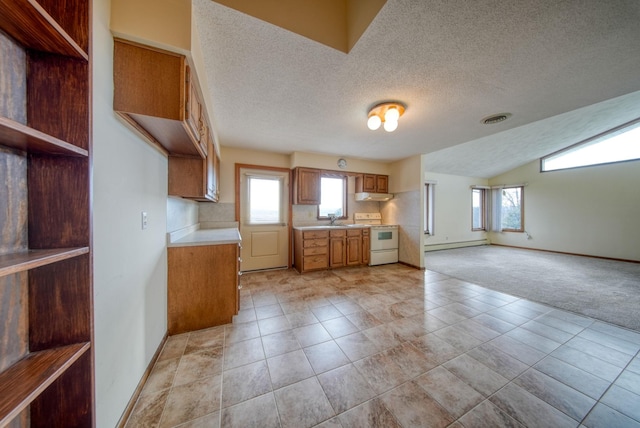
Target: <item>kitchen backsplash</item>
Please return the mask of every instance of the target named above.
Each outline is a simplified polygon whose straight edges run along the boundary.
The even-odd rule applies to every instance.
[[[328,220],[317,221],[317,214],[318,210],[316,205],[293,205],[292,214],[294,226],[304,226],[328,223]],[[362,201],[355,201],[355,194],[348,194],[347,203],[347,211],[349,219],[341,219],[337,222],[344,223],[353,223],[353,213],[358,212],[366,213],[367,212],[380,212],[380,206],[386,202]]]
[[[200,223],[200,228],[229,227],[227,226],[235,221],[235,203],[210,203],[202,202],[197,204],[197,215],[193,223]],[[294,226],[303,225],[322,224],[328,221],[317,221],[317,206],[313,205],[293,205],[292,211],[293,223]],[[381,204],[385,203],[366,201],[355,201],[355,194],[348,194],[347,208],[349,216],[349,220],[340,220],[340,222],[353,223],[353,212],[379,212]],[[173,205],[182,207],[182,212],[176,208],[170,213],[174,211],[184,217],[189,211],[189,206],[180,206],[176,201],[171,201]],[[185,224],[180,227],[190,226]]]
[[[177,197],[167,197],[167,232],[171,232],[191,226],[198,222],[198,214],[199,210],[198,203],[193,201]]]

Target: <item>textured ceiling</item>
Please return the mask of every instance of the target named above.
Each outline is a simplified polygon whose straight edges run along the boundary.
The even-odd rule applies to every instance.
[[[204,57],[216,133],[221,145],[287,153],[298,151],[390,161],[424,153],[429,171],[488,178],[640,116],[640,81],[640,3],[636,0],[516,0],[509,2],[488,1],[388,0],[352,50],[347,54],[209,0],[193,0],[194,14]],[[408,106],[396,132],[369,131],[366,125],[368,108],[384,100],[400,100]],[[509,120],[493,125],[481,125],[481,118],[503,111],[514,114]]]

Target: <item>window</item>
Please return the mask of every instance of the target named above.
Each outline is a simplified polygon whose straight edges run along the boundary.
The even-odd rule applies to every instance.
[[[283,182],[281,177],[270,177],[248,176],[249,224],[266,224],[283,223],[284,219],[281,200],[280,196],[283,188]]]
[[[485,224],[486,214],[485,216],[486,210],[485,206],[486,198],[486,190],[482,188],[472,188],[472,231],[486,230],[486,222]]]
[[[640,159],[640,118],[628,123],[549,155],[541,158],[541,172],[572,168]]]
[[[501,231],[509,231],[520,232],[524,231],[523,220],[523,189],[522,185],[517,187],[506,187],[501,190]]]
[[[347,191],[347,176],[321,176],[321,202],[318,208],[318,218],[329,218],[329,214],[334,215],[339,218],[348,218],[346,199]]]
[[[435,183],[425,183],[425,199],[424,222],[424,233],[430,235],[434,235],[434,205]]]

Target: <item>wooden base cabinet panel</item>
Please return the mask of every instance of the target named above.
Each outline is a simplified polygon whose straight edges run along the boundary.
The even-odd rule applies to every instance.
[[[168,334],[172,335],[230,323],[233,316],[237,314],[238,306],[238,276],[237,263],[239,255],[239,246],[235,244],[174,247],[168,247]]]

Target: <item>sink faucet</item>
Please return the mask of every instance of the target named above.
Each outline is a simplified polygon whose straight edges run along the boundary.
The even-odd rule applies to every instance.
[[[334,225],[337,218],[338,217],[334,214],[328,214],[328,216],[330,220],[330,225]]]

